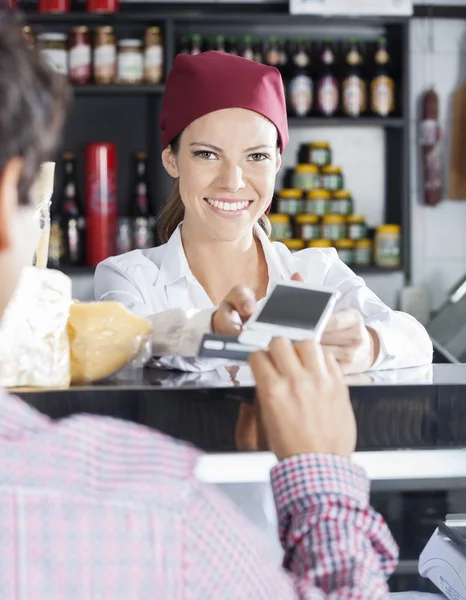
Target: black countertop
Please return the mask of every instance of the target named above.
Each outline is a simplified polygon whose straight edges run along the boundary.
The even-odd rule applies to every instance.
[[[254,396],[253,380],[248,367],[241,367],[234,376],[225,369],[204,373],[184,373],[151,369],[121,372],[116,376],[97,385],[71,388],[67,390],[49,390],[26,392],[18,394],[26,401],[54,419],[83,412],[117,417],[139,423],[192,443],[209,452],[231,452],[236,450],[235,429],[241,402],[251,403]],[[430,365],[422,368],[382,372],[349,378],[350,391],[358,426],[358,451],[466,447],[466,365]]]

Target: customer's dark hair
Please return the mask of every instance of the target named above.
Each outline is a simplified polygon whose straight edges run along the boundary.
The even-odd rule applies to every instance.
[[[52,71],[38,52],[30,48],[23,34],[21,20],[10,11],[0,11],[0,174],[12,158],[21,156],[24,160],[24,166],[20,179],[18,192],[20,204],[28,204],[30,188],[36,177],[41,162],[52,159],[58,143],[71,94],[69,86],[64,77]]]

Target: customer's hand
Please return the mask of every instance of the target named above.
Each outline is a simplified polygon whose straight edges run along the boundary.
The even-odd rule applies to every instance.
[[[279,460],[303,453],[327,453],[349,457],[356,447],[356,425],[347,387],[344,382],[341,371],[334,356],[314,341],[309,340],[297,343],[294,347],[289,341],[282,339],[272,340],[269,350],[254,353],[249,360],[256,382],[256,391],[261,423],[264,429],[270,449],[274,452]]]
[[[349,308],[333,313],[321,338],[322,346],[333,353],[339,364],[344,374],[357,374],[365,372],[372,367],[379,353],[380,345],[377,333],[372,329],[366,326],[362,315],[357,309]]]

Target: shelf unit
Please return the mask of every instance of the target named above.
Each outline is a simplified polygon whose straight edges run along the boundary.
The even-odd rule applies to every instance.
[[[74,12],[61,15],[51,15],[34,13],[35,3],[27,2],[23,5],[27,21],[37,31],[67,31],[74,25],[86,24],[92,27],[107,24],[114,25],[118,36],[135,35],[142,37],[145,27],[155,23],[163,28],[165,43],[165,73],[171,68],[176,52],[176,41],[182,34],[197,32],[204,36],[219,33],[243,35],[247,33],[261,37],[280,35],[289,38],[305,35],[310,39],[320,39],[330,34],[337,40],[356,34],[363,40],[375,40],[382,32],[388,36],[395,64],[399,66],[396,76],[401,83],[398,101],[399,111],[391,118],[364,117],[357,119],[312,117],[304,119],[289,117],[289,129],[321,127],[383,127],[386,146],[386,164],[384,221],[401,224],[403,233],[403,253],[401,270],[408,281],[410,274],[409,146],[408,43],[409,19],[396,17],[382,18],[326,18],[288,15],[288,6],[280,2],[255,4],[187,4],[123,3],[119,13],[108,15],[89,14],[84,12],[82,3],[76,4]],[[79,180],[84,181],[83,149],[86,143],[94,141],[112,141],[118,145],[118,196],[122,211],[130,192],[129,154],[137,149],[146,150],[149,157],[149,183],[154,197],[156,210],[160,210],[170,191],[171,183],[160,162],[161,149],[158,121],[165,86],[140,85],[136,86],[113,85],[109,86],[86,85],[75,87],[74,103],[66,126],[61,150],[69,149],[77,154]],[[55,186],[60,187],[59,174]],[[373,268],[373,273],[382,271]]]

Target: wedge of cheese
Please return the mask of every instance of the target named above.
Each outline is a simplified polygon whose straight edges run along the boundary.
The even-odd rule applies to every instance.
[[[38,387],[57,388],[68,387],[70,383],[70,359],[67,329],[70,305],[72,301],[71,292],[71,280],[61,272],[27,266],[22,272],[19,284],[0,322],[0,387]]]
[[[95,381],[106,377],[122,368],[138,356],[151,335],[152,329],[150,322],[145,319],[134,315],[122,305],[116,302],[92,302],[71,304],[68,325],[68,333],[70,348],[71,380],[72,384],[81,384]]]

